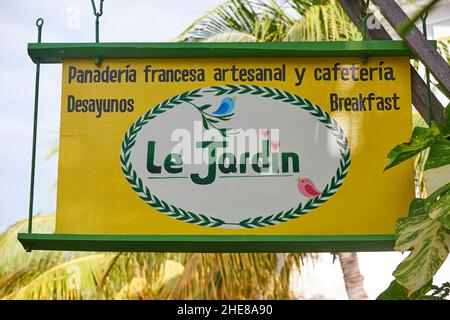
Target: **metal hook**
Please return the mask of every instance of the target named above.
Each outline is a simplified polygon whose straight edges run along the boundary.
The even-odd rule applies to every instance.
[[[41,43],[42,28],[44,23],[44,19],[40,18],[39,17],[36,21],[36,25],[38,29],[38,43]]]
[[[103,4],[104,0],[100,0],[100,7],[98,12],[96,6],[96,5],[94,0],[91,0],[92,8],[93,8],[93,12],[96,17],[95,28],[96,26],[96,35],[95,33],[96,39],[96,43],[99,43],[99,17],[102,16],[103,12]]]
[[[36,25],[39,29],[40,28],[43,26],[44,22],[43,18],[38,18],[36,21]]]
[[[96,5],[95,6],[95,1],[93,0],[91,0],[92,8],[93,6],[93,11],[95,16],[100,17],[103,13],[103,4],[104,0],[100,0],[100,8],[99,12],[97,12]]]
[[[100,4],[99,11],[97,11],[97,8],[94,0],[91,0],[92,8],[93,8],[93,12],[96,18],[95,25],[95,42],[98,43],[99,43],[99,17],[103,15],[103,4],[104,0],[100,0]],[[94,58],[94,61],[97,66],[100,66],[102,61],[102,58],[98,56]]]

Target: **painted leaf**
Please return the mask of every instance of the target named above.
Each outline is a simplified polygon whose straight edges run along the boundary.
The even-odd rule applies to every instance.
[[[432,145],[439,139],[440,135],[440,131],[437,125],[433,124],[431,128],[416,127],[413,131],[412,137],[409,142],[403,143],[398,145],[389,152],[387,158],[385,165],[385,170],[389,169],[410,158],[411,158]]]
[[[450,243],[450,235],[449,231],[445,229],[439,221],[431,219],[425,214],[420,214],[416,213],[417,214],[398,219],[396,229],[396,235],[397,239],[395,247],[396,251],[404,251],[411,250],[410,254],[397,268],[393,274],[398,282],[408,290],[408,295],[418,290],[432,278],[448,256]]]

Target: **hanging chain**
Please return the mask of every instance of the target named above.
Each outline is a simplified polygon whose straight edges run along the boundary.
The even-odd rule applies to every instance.
[[[101,15],[102,17],[103,11],[103,4],[104,0],[100,0],[100,4],[99,11],[97,11],[96,5],[94,0],[91,0],[92,8],[93,8],[93,12],[96,17],[95,28],[95,35],[96,43],[99,43],[99,19]]]
[[[432,110],[431,91],[431,87],[430,74],[428,68],[424,67],[426,68],[425,72],[427,89],[427,102],[429,117],[429,124],[431,127],[431,122],[433,119]],[[423,33],[424,36],[427,40],[427,27],[426,20],[428,16],[428,11],[426,11],[421,17]]]

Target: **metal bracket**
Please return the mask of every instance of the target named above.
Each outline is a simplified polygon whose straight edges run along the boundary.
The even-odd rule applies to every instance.
[[[368,40],[367,39],[367,20],[368,16],[369,0],[362,0],[361,11],[362,31],[362,36],[364,41]],[[363,64],[367,64],[368,60],[368,56],[367,55],[363,55],[365,56],[362,56],[362,60]]]
[[[28,234],[32,233],[33,206],[34,198],[34,191],[35,169],[36,152],[37,132],[38,111],[39,93],[40,69],[40,59],[36,63],[35,86],[34,112],[33,128],[32,153],[31,173],[30,182],[30,194],[29,205],[28,228]],[[45,21],[41,18],[37,18],[36,24],[38,31],[38,35],[37,42],[41,44],[42,34],[42,28]],[[26,247],[26,252],[31,252],[31,247]]]
[[[103,14],[103,4],[104,0],[100,0],[99,10],[97,12],[97,6],[96,8],[95,0],[91,0],[92,8],[93,8],[93,12],[96,18],[95,23],[95,42],[98,43],[99,43],[99,19]],[[94,56],[94,61],[97,66],[100,66],[102,62],[102,58],[100,56],[96,56],[95,58]]]

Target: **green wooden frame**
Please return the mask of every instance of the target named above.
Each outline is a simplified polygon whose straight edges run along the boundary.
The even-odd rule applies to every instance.
[[[282,235],[90,235],[58,234],[35,234],[19,233],[18,238],[26,250],[62,250],[85,251],[119,251],[142,252],[336,252],[359,251],[380,251],[393,250],[394,240],[394,235],[359,235],[337,236],[312,236]]]
[[[18,233],[18,239],[27,251],[38,250],[110,251],[151,252],[322,252],[357,251],[393,251],[395,240],[394,234],[368,235],[102,235],[80,234],[34,234],[31,229],[32,214],[29,219],[29,233]],[[65,59],[93,59],[97,64],[103,59],[184,58],[280,58],[303,57],[360,57],[364,59],[373,56],[398,56],[415,57],[410,49],[401,41],[377,41],[313,42],[267,43],[28,43],[28,54],[35,63],[61,63]],[[32,192],[29,197],[32,203]]]
[[[248,58],[276,57],[280,58],[295,57],[359,57],[382,56],[408,56],[412,58],[415,54],[401,41],[380,40],[376,41],[305,42],[282,42],[276,43],[272,42],[260,43],[204,43],[200,42],[182,43],[28,43],[28,54],[34,62],[47,63],[61,63],[63,59],[71,59],[90,58],[94,59],[119,58],[137,59],[142,58]]]

